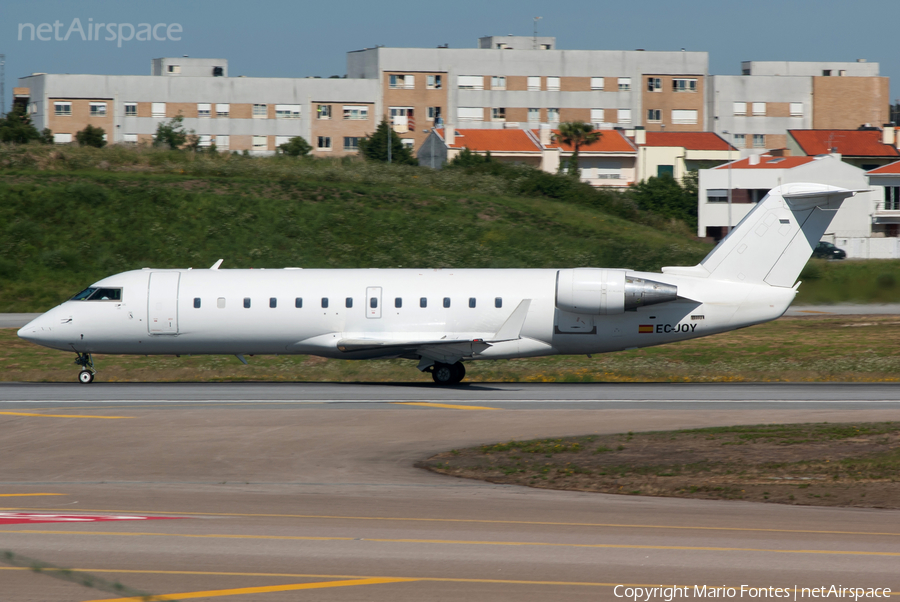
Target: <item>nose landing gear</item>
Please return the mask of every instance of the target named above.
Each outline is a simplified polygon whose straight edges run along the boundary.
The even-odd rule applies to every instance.
[[[88,384],[93,382],[96,371],[94,367],[92,355],[88,353],[78,353],[74,363],[83,367],[78,376],[79,383]]]

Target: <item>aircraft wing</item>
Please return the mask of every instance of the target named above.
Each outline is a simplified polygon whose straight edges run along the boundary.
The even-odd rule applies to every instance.
[[[393,352],[407,350],[415,350],[425,347],[483,345],[485,349],[490,345],[482,339],[449,339],[427,340],[413,340],[403,341],[360,338],[361,339],[343,339],[338,341],[337,347],[340,351],[347,352],[381,350]]]

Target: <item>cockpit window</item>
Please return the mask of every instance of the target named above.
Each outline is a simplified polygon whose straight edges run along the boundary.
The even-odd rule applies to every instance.
[[[122,297],[122,288],[98,288],[90,287],[79,293],[72,298],[72,300],[85,300],[96,301],[105,300],[120,301]]]

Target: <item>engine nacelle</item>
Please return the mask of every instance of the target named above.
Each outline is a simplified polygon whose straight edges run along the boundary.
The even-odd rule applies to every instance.
[[[639,278],[629,275],[626,270],[590,268],[571,269],[559,270],[557,276],[556,305],[559,309],[578,314],[601,315],[621,314],[625,311],[635,311],[641,307],[672,301],[677,298],[677,286]]]

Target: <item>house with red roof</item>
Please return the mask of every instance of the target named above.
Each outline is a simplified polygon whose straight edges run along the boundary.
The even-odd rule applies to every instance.
[[[468,129],[450,127],[433,129],[417,153],[420,164],[438,169],[455,158],[465,148],[480,154],[490,153],[491,157],[499,161],[528,165],[552,173],[558,172],[561,162],[564,167],[574,152],[574,147],[557,139],[559,132],[546,126],[536,130],[515,128],[497,129]],[[614,187],[626,187],[635,182],[638,147],[620,130],[604,130],[598,140],[579,149],[578,165],[582,181],[595,186]]]
[[[873,231],[882,233],[887,238],[899,239],[900,235],[900,160],[893,163],[868,171],[867,176],[871,187],[882,190],[882,196],[876,203],[872,216],[873,226]]]
[[[749,157],[710,169],[700,170],[698,209],[698,235],[719,240],[727,234],[729,228],[738,224],[772,188],[783,184],[801,182],[814,182],[863,191],[846,200],[832,221],[823,239],[833,243],[846,251],[849,257],[900,257],[900,239],[895,238],[884,243],[876,243],[874,239],[885,238],[885,231],[873,226],[873,214],[884,197],[884,192],[877,186],[872,186],[866,172],[860,168],[843,161],[840,154],[828,154],[816,156],[785,156],[769,153]],[[900,187],[900,173],[898,173],[898,187]]]
[[[814,156],[833,153],[839,153],[844,161],[867,171],[900,160],[900,151],[897,146],[900,141],[892,125],[887,125],[882,129],[868,127],[852,130],[826,129],[788,130],[786,149],[792,156]]]
[[[740,158],[740,152],[716,133],[710,132],[645,131],[637,127],[632,134],[632,139],[639,148],[637,181],[643,181],[653,176],[659,177],[668,174],[680,182],[689,172],[713,167]]]

